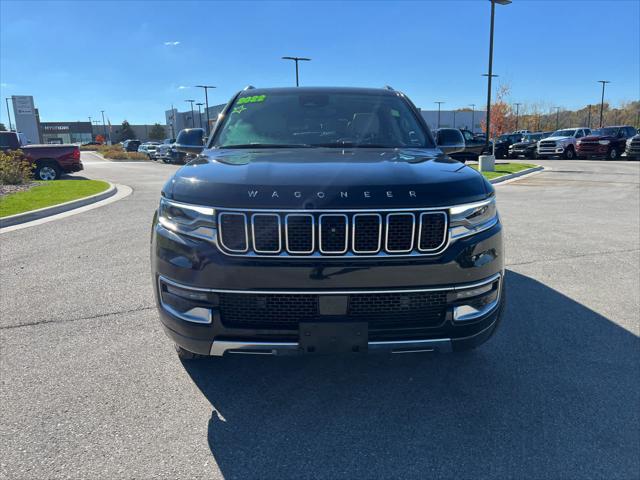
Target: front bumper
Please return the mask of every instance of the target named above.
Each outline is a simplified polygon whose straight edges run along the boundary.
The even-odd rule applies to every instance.
[[[586,146],[582,145],[577,145],[576,150],[577,155],[581,157],[602,156],[606,156],[609,150],[609,145],[601,145],[588,145]]]
[[[566,149],[562,146],[558,146],[554,147],[539,147],[537,148],[537,152],[539,156],[558,156],[563,154],[565,150]]]

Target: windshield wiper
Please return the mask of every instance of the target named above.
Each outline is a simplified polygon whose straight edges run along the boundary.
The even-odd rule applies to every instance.
[[[314,146],[307,144],[278,144],[256,143],[252,143],[248,144],[241,144],[225,145],[217,146],[217,148],[236,149],[263,148],[311,148]]]

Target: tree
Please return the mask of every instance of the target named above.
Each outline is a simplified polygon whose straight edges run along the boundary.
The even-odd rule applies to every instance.
[[[7,131],[6,126],[5,127],[4,123],[0,123],[0,131]]]
[[[97,142],[104,144],[106,141],[105,137],[102,135],[96,135],[95,140]]]
[[[158,123],[155,123],[149,131],[148,135],[150,140],[162,141],[165,137],[166,139],[166,132],[164,127]]]
[[[122,121],[121,133],[120,131],[121,140],[124,141],[130,139],[136,139],[136,135],[132,128],[130,124],[127,120]]]
[[[502,84],[498,87],[494,103],[491,106],[491,115],[490,138],[494,138],[505,133],[512,131],[515,125],[515,116],[512,111],[512,107],[507,101],[510,91],[510,86]],[[486,131],[486,120],[482,120],[482,129]]]

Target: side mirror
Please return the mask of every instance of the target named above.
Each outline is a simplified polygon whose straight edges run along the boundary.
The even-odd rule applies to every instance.
[[[440,129],[436,135],[436,144],[439,149],[443,151],[444,154],[449,154],[463,151],[466,146],[464,137],[460,131],[456,129]]]
[[[188,154],[197,155],[201,153],[204,148],[204,129],[195,128],[181,130],[175,142],[175,147],[177,151]]]

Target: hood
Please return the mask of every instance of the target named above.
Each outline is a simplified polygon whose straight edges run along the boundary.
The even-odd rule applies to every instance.
[[[553,141],[565,141],[574,138],[573,136],[551,136],[553,137],[548,137],[541,140],[539,141],[548,141],[546,140]]]
[[[536,145],[538,141],[536,140],[531,140],[533,141],[518,142],[511,145],[515,150],[515,148],[519,148]],[[545,140],[547,139],[542,139]]]
[[[434,149],[372,149],[295,148],[291,149],[256,149],[252,150],[214,149],[207,150],[179,170],[163,189],[163,194],[177,201],[218,207],[271,209],[276,208],[312,209],[379,208],[411,208],[448,205],[483,200],[493,191],[492,186],[476,171]]]
[[[590,136],[586,136],[579,139],[581,141],[593,141],[608,140],[612,141],[616,139],[615,137],[608,135],[588,135]]]

